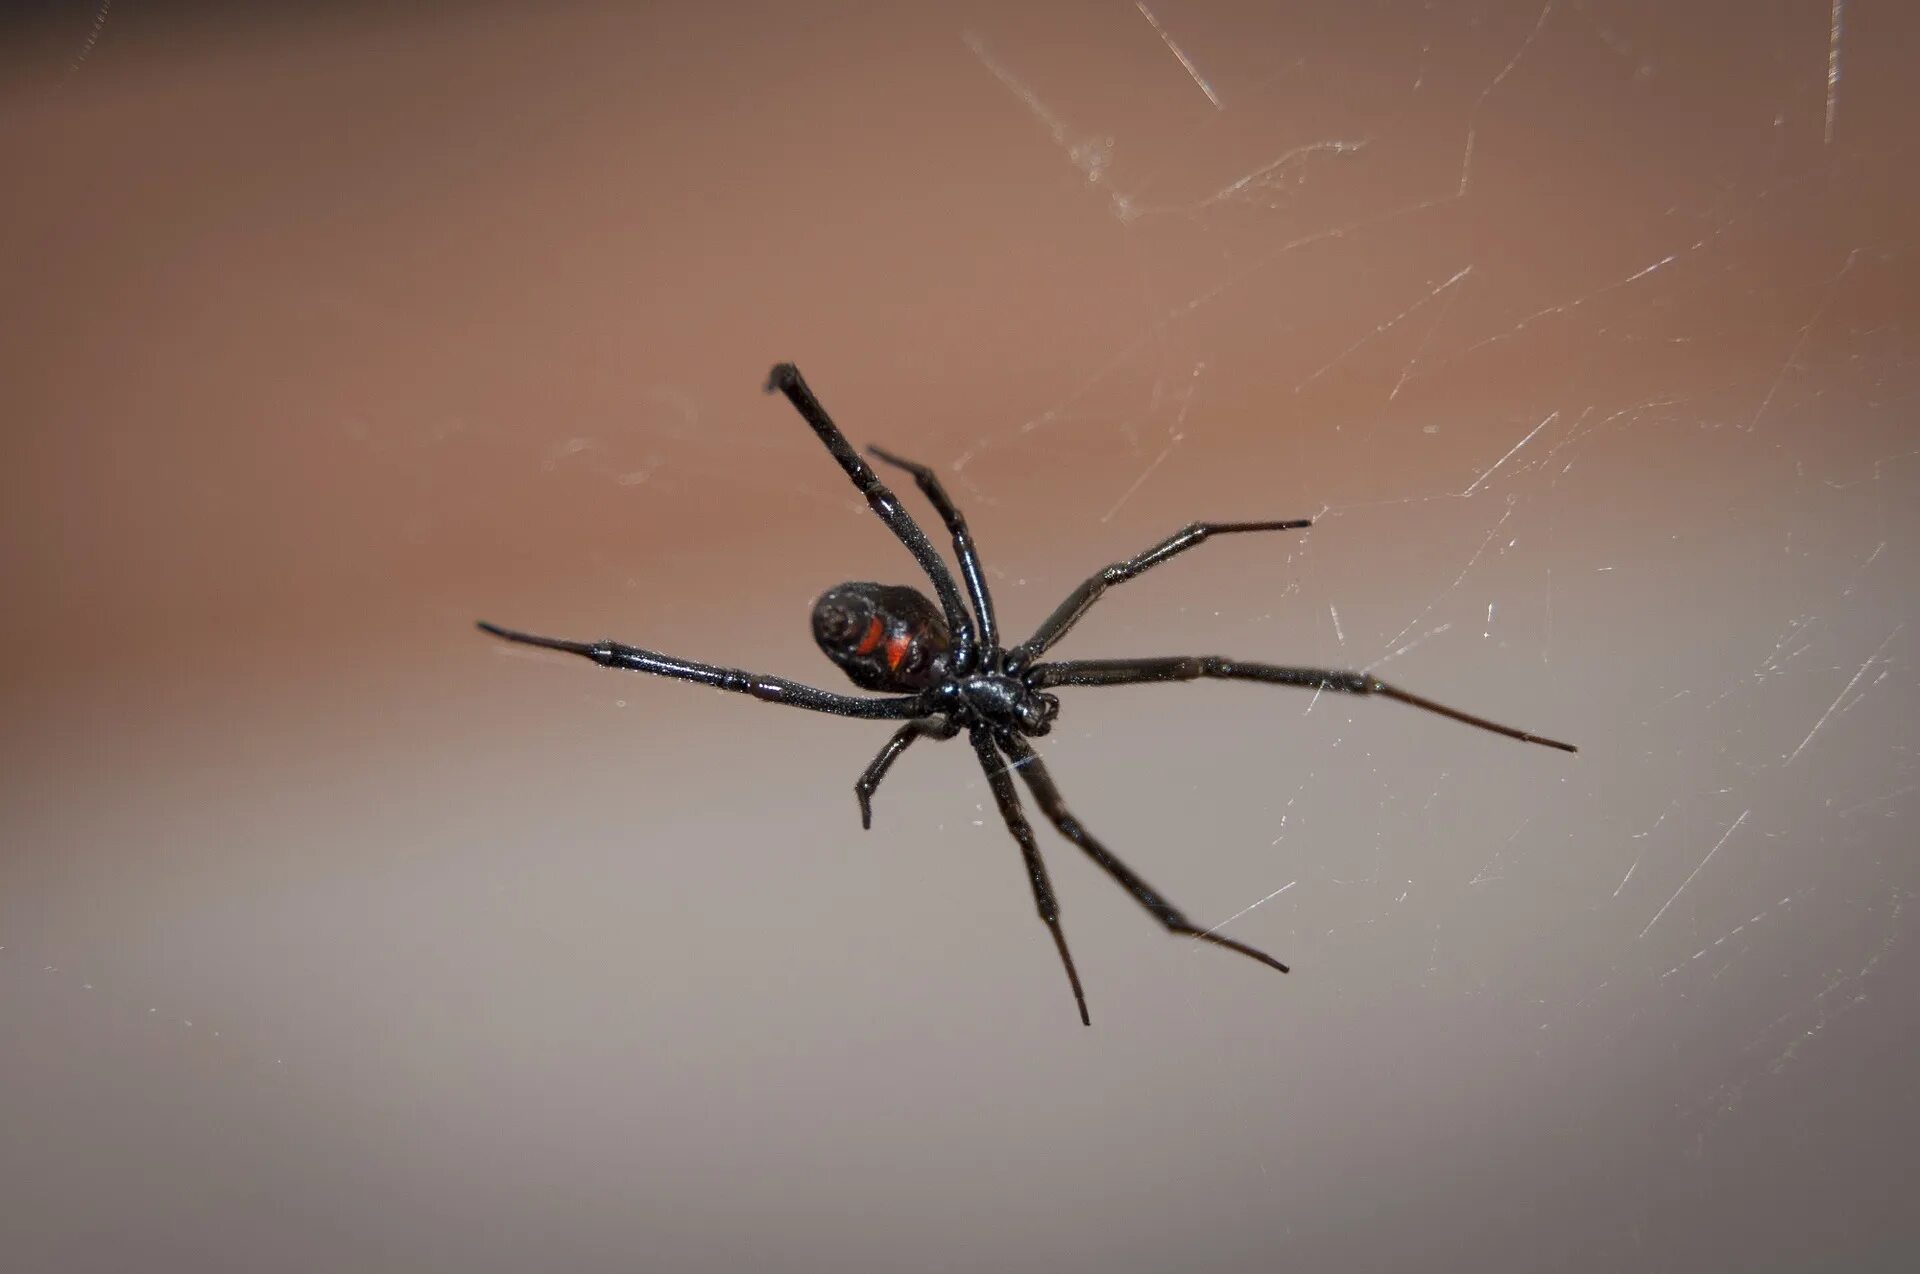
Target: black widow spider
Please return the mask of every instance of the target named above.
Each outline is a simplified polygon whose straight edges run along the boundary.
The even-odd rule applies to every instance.
[[[1574,752],[1574,746],[1490,721],[1399,689],[1363,672],[1280,666],[1207,655],[1042,662],[1041,658],[1110,589],[1218,534],[1303,529],[1311,519],[1191,524],[1133,558],[1110,565],[1078,586],[1023,644],[1002,647],[985,578],[965,520],[931,469],[870,446],[875,458],[910,473],[947,526],[973,608],[971,616],[945,563],[899,500],[852,448],[791,363],[773,367],[765,388],[783,393],[820,438],[877,515],[911,552],[934,587],[938,606],[912,587],[848,582],[828,590],[813,606],[812,625],[816,642],[858,687],[894,694],[876,699],[835,693],[776,677],[685,660],[611,641],[589,643],[532,635],[481,622],[480,629],[507,640],[584,656],[604,666],[691,681],[777,703],[853,718],[905,720],[855,783],[864,828],[871,828],[870,798],[895,760],[919,737],[946,740],[966,731],[1006,825],[1021,848],[1038,908],[1061,956],[1083,1023],[1090,1024],[1084,994],[1060,924],[1058,906],[1035,838],[1009,773],[1018,770],[1046,817],[1170,931],[1238,952],[1284,973],[1289,967],[1250,946],[1197,926],[1091,835],[1068,808],[1027,737],[1048,734],[1060,705],[1050,686],[1100,686],[1220,678],[1386,697],[1518,740]]]

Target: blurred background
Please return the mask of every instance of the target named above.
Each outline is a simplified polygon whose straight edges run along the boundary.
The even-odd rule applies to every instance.
[[[1920,950],[1915,582],[1920,500],[1912,7],[1889,0],[1671,5],[1638,0],[1274,6],[1238,3],[164,5],[128,1],[15,7],[0,45],[0,1262],[9,1270],[1067,1270],[1912,1268]],[[1005,628],[1022,637],[1080,578],[1194,520],[1315,516],[1310,532],[1220,540],[1110,595],[1058,651],[1072,657],[1205,653],[1373,670],[1421,694],[1580,744],[1578,757],[1520,745],[1393,704],[1220,684],[1070,691],[1047,760],[1085,823],[1195,918],[1292,963],[1292,977],[1165,934],[1073,848],[1041,827],[1094,1020],[1082,1028],[1008,836],[965,744],[918,746],[892,772],[862,833],[850,785],[888,731],[491,642],[473,620],[653,648],[840,688],[805,625],[811,599],[839,579],[912,580],[913,568],[786,403],[758,391],[777,359],[795,359],[849,433],[934,465],[970,516]]]

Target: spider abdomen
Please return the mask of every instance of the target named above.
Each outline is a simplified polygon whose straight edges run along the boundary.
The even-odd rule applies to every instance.
[[[932,601],[911,587],[852,581],[835,586],[817,599],[811,615],[815,641],[857,686],[873,691],[910,693],[926,689],[942,677],[951,640],[942,613]]]

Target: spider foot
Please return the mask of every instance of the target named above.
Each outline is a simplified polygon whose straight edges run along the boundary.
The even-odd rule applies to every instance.
[[[1175,932],[1237,952],[1283,973],[1290,973],[1290,967],[1258,949],[1212,932],[1189,927],[1175,928]]]

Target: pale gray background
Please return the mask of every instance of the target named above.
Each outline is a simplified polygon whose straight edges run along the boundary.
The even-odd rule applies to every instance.
[[[0,574],[0,1264],[10,1271],[1909,1269],[1916,1253],[1916,549],[1920,547],[1913,6],[1897,3],[1232,5],[414,6],[404,19],[119,4],[15,28],[0,84]],[[795,358],[851,432],[937,464],[970,512],[1008,628],[1027,629],[1082,575],[1196,517],[1319,516],[1311,533],[1216,543],[1104,601],[1062,654],[1206,652],[1376,668],[1413,689],[1582,744],[1578,758],[1520,746],[1391,705],[1221,685],[1073,692],[1046,754],[1085,821],[1193,915],[1293,962],[1292,978],[1165,936],[1085,860],[1045,833],[1095,1021],[1081,1028],[1008,838],[962,745],[915,749],[860,832],[850,783],[887,732],[490,643],[475,617],[833,681],[804,628],[811,597],[838,578],[907,579],[911,569],[787,406],[756,391],[774,359]]]

